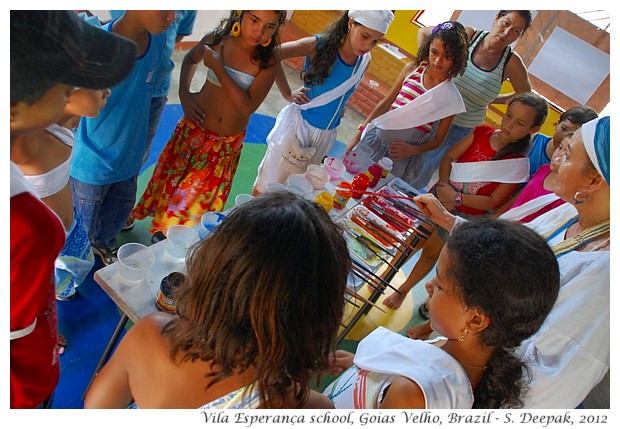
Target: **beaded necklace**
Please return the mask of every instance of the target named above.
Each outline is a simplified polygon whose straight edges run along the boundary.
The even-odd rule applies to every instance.
[[[557,258],[562,256],[591,242],[610,231],[610,219],[588,228],[573,236],[553,246],[552,249]],[[562,229],[567,229],[578,220],[577,215],[561,224],[544,235],[543,236],[547,241],[557,235]]]

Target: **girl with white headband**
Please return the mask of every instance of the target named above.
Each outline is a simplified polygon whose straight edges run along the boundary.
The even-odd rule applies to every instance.
[[[292,92],[282,70],[276,81],[284,97],[291,102],[279,114],[274,128],[267,137],[268,149],[258,171],[258,175],[254,184],[254,193],[265,192],[267,185],[274,182],[284,182],[290,173],[303,172],[308,164],[319,164],[329,152],[336,138],[336,131],[348,100],[361,80],[370,60],[369,51],[381,41],[395,16],[390,10],[349,10],[330,26],[325,34],[311,36],[281,45],[281,60],[305,55],[306,61],[302,75],[304,86]]]

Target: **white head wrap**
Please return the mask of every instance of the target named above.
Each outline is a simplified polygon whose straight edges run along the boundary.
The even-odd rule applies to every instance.
[[[394,14],[389,10],[348,10],[348,17],[362,25],[378,32],[385,34],[394,18]]]

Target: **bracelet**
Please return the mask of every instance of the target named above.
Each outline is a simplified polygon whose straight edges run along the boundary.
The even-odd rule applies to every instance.
[[[357,128],[357,130],[362,131],[365,129],[365,125],[362,123],[360,123]]]

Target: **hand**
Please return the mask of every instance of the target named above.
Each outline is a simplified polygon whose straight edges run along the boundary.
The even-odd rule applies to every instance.
[[[204,65],[209,68],[213,68],[217,64],[222,62],[222,57],[221,53],[222,53],[223,44],[222,43],[212,46],[207,45],[203,45],[204,47],[202,54],[203,60]]]
[[[393,160],[396,161],[409,157],[416,155],[418,152],[415,146],[407,143],[403,141],[394,141],[388,145],[388,153]]]
[[[342,350],[336,350],[335,352],[331,353],[329,357],[330,365],[329,371],[331,375],[339,375],[353,365],[353,359],[355,355],[350,352]]]
[[[421,212],[425,215],[445,229],[450,230],[454,222],[455,218],[433,194],[423,194],[413,198],[413,200],[418,206]]]
[[[185,117],[188,119],[198,123],[204,123],[205,113],[201,108],[198,103],[198,93],[192,93],[188,91],[181,91],[179,96],[184,113]]]
[[[457,195],[457,191],[450,186],[439,183],[436,189],[437,197],[442,203],[443,205],[447,207],[447,205],[453,203]]]
[[[291,95],[292,101],[296,103],[297,104],[304,104],[309,103],[310,99],[306,94],[309,90],[309,88],[303,87],[299,88],[299,89],[292,91]]]

